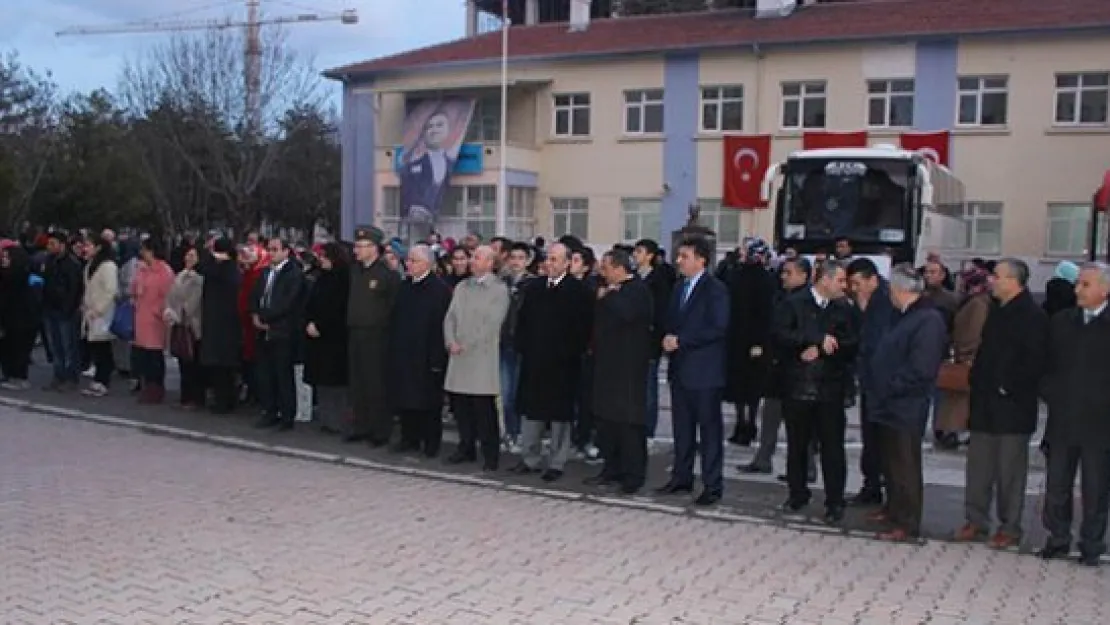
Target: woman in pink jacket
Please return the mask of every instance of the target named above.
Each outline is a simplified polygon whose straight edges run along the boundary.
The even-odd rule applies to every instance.
[[[167,338],[167,328],[164,318],[167,297],[173,285],[174,279],[173,271],[164,260],[159,241],[154,238],[147,238],[141,242],[139,266],[130,288],[135,308],[135,330],[134,347],[139,363],[133,363],[135,371],[141,379],[142,389],[139,398],[140,403],[149,404],[161,403],[164,399],[165,363],[165,353]]]

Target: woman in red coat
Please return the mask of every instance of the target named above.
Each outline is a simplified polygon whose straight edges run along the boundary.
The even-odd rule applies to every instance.
[[[253,369],[254,368],[256,331],[253,325],[250,312],[250,298],[256,283],[269,263],[268,255],[262,246],[245,245],[240,248],[239,256],[243,277],[241,281],[238,296],[238,311],[243,340],[242,351],[242,376],[243,386],[240,392],[240,402],[246,402],[255,397]]]

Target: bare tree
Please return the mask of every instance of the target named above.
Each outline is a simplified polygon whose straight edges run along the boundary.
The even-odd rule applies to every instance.
[[[257,97],[258,111],[250,110],[245,73],[245,34],[239,30],[210,30],[197,35],[174,37],[124,67],[121,89],[123,100],[136,118],[149,118],[149,131],[157,134],[195,174],[200,183],[222,200],[222,216],[228,225],[239,231],[258,222],[260,212],[254,201],[255,193],[284,148],[279,138],[289,130],[282,123],[288,110],[318,106],[325,100],[320,78],[310,61],[288,47],[285,31],[275,27],[263,30],[260,57],[261,72]],[[151,112],[168,108],[183,114],[151,119]]]
[[[48,76],[44,77],[21,65],[17,55],[13,52],[0,59],[0,208],[3,212],[0,222],[14,229],[27,218],[34,197],[48,165],[55,140],[58,105],[55,86]]]

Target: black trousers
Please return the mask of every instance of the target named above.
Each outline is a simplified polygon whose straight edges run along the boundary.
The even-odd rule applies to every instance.
[[[165,378],[165,357],[162,350],[141,348],[132,348],[131,361],[132,374],[139,379],[146,385],[164,386]]]
[[[37,330],[10,329],[0,341],[0,367],[4,376],[16,380],[27,380],[31,355],[37,335]]]
[[[860,470],[863,477],[863,491],[882,493],[883,485],[883,465],[881,457],[882,445],[880,438],[882,427],[871,419],[868,411],[869,403],[866,394],[861,393],[861,403],[860,407],[861,423],[862,450],[860,460]]]
[[[807,481],[808,464],[811,458],[811,444],[816,440],[818,444],[825,495],[825,507],[843,507],[846,476],[846,455],[844,446],[846,419],[842,396],[834,400],[825,402],[784,400],[783,407],[787,436],[787,482],[791,499],[798,502],[809,501],[811,494]]]
[[[112,343],[111,341],[97,341],[93,342],[88,342],[91,360],[95,370],[94,380],[106,387],[110,386],[111,378],[115,370],[115,364]]]
[[[904,530],[912,536],[919,536],[923,506],[922,437],[918,430],[898,428],[879,424],[877,434],[886,481],[887,499],[886,509],[891,525],[896,528]]]
[[[578,386],[576,409],[576,418],[572,438],[572,442],[576,447],[583,448],[587,446],[594,440],[595,430],[597,426],[596,417],[592,410],[593,376],[593,356],[583,356],[580,380]]]
[[[228,414],[235,410],[237,398],[237,392],[235,384],[235,367],[213,366],[205,369],[206,380],[213,391],[213,399],[212,412],[218,414]]]
[[[619,482],[624,488],[639,489],[645,484],[648,457],[647,448],[646,427],[642,424],[634,424],[612,421],[600,417],[597,422],[597,441],[604,463],[602,473],[606,478]]]
[[[261,338],[256,344],[256,371],[260,401],[267,416],[273,419],[279,419],[292,423],[296,417],[297,400],[294,371],[294,353],[292,341],[285,339],[270,340]]]
[[[1077,470],[1081,470],[1082,519],[1080,525],[1079,548],[1084,556],[1100,556],[1106,552],[1105,536],[1107,529],[1110,504],[1110,450],[1069,446],[1050,446],[1047,451],[1047,478],[1045,502],[1041,520],[1050,534],[1049,542],[1051,546],[1070,547],[1072,542],[1073,494]]]
[[[399,411],[401,427],[401,440],[403,444],[410,445],[422,449],[427,456],[432,457],[438,455],[442,441],[443,427],[440,409],[431,409],[429,410],[403,410]]]
[[[459,452],[471,458],[476,457],[476,447],[480,446],[485,465],[490,468],[496,468],[499,462],[500,448],[500,431],[494,395],[479,395],[453,394],[452,399],[453,411],[457,423],[459,435]]]
[[[181,391],[180,404],[202,407],[206,404],[206,389],[205,370],[195,358],[191,361],[178,360],[179,364]],[[199,354],[199,341],[194,346],[194,354]]]

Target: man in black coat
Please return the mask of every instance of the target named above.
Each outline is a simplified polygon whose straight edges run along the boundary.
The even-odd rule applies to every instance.
[[[773,276],[765,269],[764,260],[770,249],[760,238],[749,241],[739,260],[739,264],[727,274],[726,281],[730,294],[729,346],[727,399],[736,405],[737,421],[729,442],[744,446],[749,446],[758,434],[756,422],[770,364],[770,332],[776,287]]]
[[[303,269],[296,260],[290,258],[291,248],[287,240],[275,238],[268,243],[271,265],[255,283],[250,302],[252,322],[257,335],[256,345],[257,379],[260,389],[259,396],[265,413],[256,425],[260,428],[276,427],[280,430],[293,430],[297,407],[297,398],[294,370],[296,350],[301,339],[306,288]]]
[[[1020,544],[1028,471],[1029,440],[1037,427],[1039,410],[1038,393],[1048,352],[1048,317],[1027,290],[1030,269],[1023,260],[1003,259],[996,264],[992,288],[995,299],[983,328],[981,343],[970,371],[970,439],[967,455],[965,501],[965,525],[955,534],[958,541],[971,541],[986,537],[990,528],[990,505],[996,497],[999,527],[989,543],[992,547],[1002,549]]]
[[[67,244],[66,235],[61,232],[51,232],[47,242],[47,256],[44,268],[43,305],[43,325],[53,361],[53,377],[47,389],[51,390],[76,389],[79,381],[80,367],[80,309],[84,288],[81,262]]]
[[[398,452],[421,451],[430,458],[437,456],[443,436],[443,378],[447,371],[447,346],[443,341],[443,320],[451,303],[451,289],[431,271],[435,261],[431,248],[423,244],[410,247],[406,266],[410,275],[402,282],[393,306],[393,315],[389,325],[389,366],[387,375],[390,403],[401,419],[401,440],[393,450]]]
[[[600,271],[607,285],[599,292],[595,315],[594,374],[592,409],[598,420],[598,441],[605,464],[600,474],[586,482],[594,485],[619,484],[623,494],[634,494],[644,485],[647,463],[645,412],[647,389],[643,382],[653,353],[652,326],[653,302],[647,286],[632,273],[632,261],[627,251],[616,249],[603,255]]]
[[[880,538],[899,541],[917,537],[920,532],[923,502],[923,481],[921,447],[928,420],[933,391],[948,339],[943,315],[931,300],[924,297],[924,281],[910,264],[895,266],[891,274],[889,295],[884,291],[881,296],[889,298],[901,315],[896,322],[874,337],[878,344],[868,347],[867,372],[864,388],[867,421],[875,430],[872,443],[879,446],[878,454],[886,468],[887,508],[871,518],[890,523],[890,531],[880,534]],[[871,300],[867,309],[872,311],[878,302]]]
[[[649,239],[642,239],[635,244],[633,256],[637,266],[636,271],[647,287],[653,298],[653,339],[652,357],[649,363],[647,377],[646,422],[645,420],[646,434],[649,440],[654,438],[659,416],[659,366],[662,354],[663,327],[676,279],[674,268],[663,261],[660,247],[656,241]]]
[[[858,343],[858,329],[851,305],[845,299],[846,271],[838,262],[826,260],[816,264],[812,288],[792,294],[783,309],[785,314],[775,320],[774,339],[787,356],[784,372],[786,381],[783,408],[787,430],[788,462],[787,478],[790,494],[783,507],[787,512],[797,512],[808,505],[811,495],[806,478],[811,440],[818,439],[825,490],[826,523],[838,523],[843,519],[846,460],[844,445],[846,418],[844,407],[845,388],[849,381]]]
[[[1110,393],[1105,392],[1110,385],[1110,315],[1107,304],[1110,291],[1110,269],[1100,264],[1089,264],[1081,269],[1076,286],[1078,307],[1060,312],[1051,319],[1048,364],[1043,388],[1050,409],[1044,441],[1048,461],[1046,494],[1042,520],[1050,536],[1040,555],[1046,559],[1068,557],[1072,543],[1073,490],[1077,471],[1081,466],[1082,516],[1079,537],[1080,562],[1089,566],[1099,566],[1100,557],[1106,550],[1105,538],[1110,504]]]
[[[517,395],[517,408],[522,417],[521,462],[509,470],[521,475],[539,472],[542,461],[542,436],[547,423],[551,425],[551,449],[542,478],[549,482],[558,480],[571,453],[575,402],[578,395],[582,361],[590,338],[593,298],[584,283],[569,274],[570,251],[564,244],[554,243],[549,250],[546,258],[547,280],[531,280],[527,285],[522,304],[518,312],[515,340],[521,359],[521,370]]]

